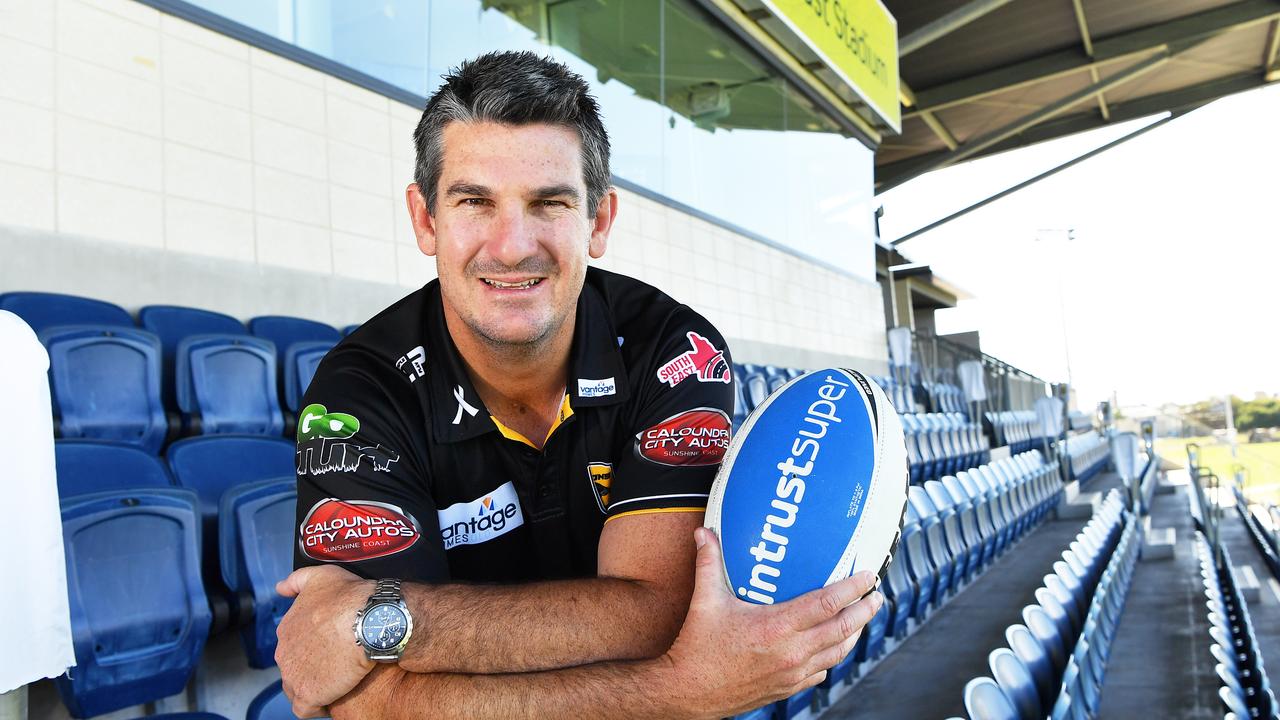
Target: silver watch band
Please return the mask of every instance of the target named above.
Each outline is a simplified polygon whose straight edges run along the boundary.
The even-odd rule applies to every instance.
[[[371,605],[378,602],[400,602],[403,598],[401,590],[401,581],[397,579],[382,579],[377,581],[374,592],[369,598],[367,604]]]

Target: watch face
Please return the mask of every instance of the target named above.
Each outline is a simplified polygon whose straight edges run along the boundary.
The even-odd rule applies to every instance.
[[[367,611],[363,619],[361,631],[363,641],[368,647],[380,650],[388,650],[397,646],[405,637],[408,627],[408,619],[404,611],[395,604],[378,604]]]

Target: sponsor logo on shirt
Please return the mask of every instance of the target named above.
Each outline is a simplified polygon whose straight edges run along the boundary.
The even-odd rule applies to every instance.
[[[425,351],[423,346],[419,345],[411,349],[396,361],[396,367],[407,376],[410,382],[415,382],[418,377],[422,377],[425,373]]]
[[[312,507],[299,527],[298,543],[303,554],[315,560],[325,562],[349,562],[367,560],[401,552],[413,546],[419,539],[421,532],[417,521],[398,506],[372,501],[325,498]]]
[[[297,434],[296,470],[300,474],[319,475],[334,472],[355,472],[363,461],[367,460],[370,467],[376,472],[390,472],[390,466],[399,460],[399,454],[378,444],[368,445],[357,442],[346,442],[360,430],[360,421],[352,415],[336,412],[330,413],[323,404],[310,404],[299,415]]]
[[[717,382],[730,383],[732,378],[732,370],[722,351],[716,348],[708,339],[693,331],[688,331],[687,337],[693,348],[677,356],[660,367],[657,371],[657,378],[672,388],[690,376],[696,377],[699,382]]]
[[[582,398],[590,398],[613,395],[616,393],[616,384],[614,376],[607,378],[595,380],[591,379],[578,379],[578,395]]]
[[[587,465],[588,478],[591,484],[601,512],[607,512],[610,502],[610,492],[613,476],[613,463],[601,462],[594,462]]]
[[[638,456],[654,463],[671,466],[706,466],[720,463],[729,446],[731,425],[728,416],[722,411],[711,408],[698,408],[677,414],[637,434],[635,444],[635,451]]]
[[[456,503],[437,512],[442,540],[446,550],[462,545],[478,544],[494,539],[523,525],[524,520],[514,485],[509,481],[483,497],[467,502]]]

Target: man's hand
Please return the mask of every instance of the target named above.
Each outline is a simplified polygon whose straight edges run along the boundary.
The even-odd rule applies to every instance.
[[[694,532],[698,548],[694,592],[686,620],[666,659],[670,662],[674,684],[668,685],[671,692],[680,693],[676,705],[693,710],[694,716],[720,717],[739,713],[791,695],[822,682],[828,669],[839,663],[852,650],[864,626],[880,608],[884,600],[878,592],[867,594],[874,586],[877,577],[867,571],[778,605],[755,605],[734,597],[725,579],[719,542],[714,533],[702,527]]]
[[[286,597],[297,597],[277,628],[278,644],[274,657],[281,671],[284,692],[291,702],[293,713],[300,718],[324,717],[327,706],[343,697],[360,683],[375,665],[356,642],[351,628],[357,613],[365,604],[375,585],[335,565],[300,568],[276,585],[277,592]]]

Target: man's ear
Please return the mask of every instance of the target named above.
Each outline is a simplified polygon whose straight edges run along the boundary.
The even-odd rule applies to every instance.
[[[598,259],[603,256],[607,247],[608,237],[618,210],[618,195],[614,187],[609,187],[598,204],[593,221],[593,226],[588,248],[590,257],[594,259]]]
[[[426,256],[434,256],[436,252],[436,236],[435,219],[429,211],[425,197],[416,183],[410,183],[406,189],[406,202],[419,248]]]

